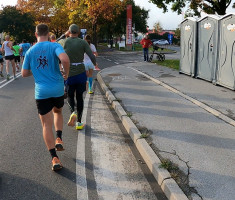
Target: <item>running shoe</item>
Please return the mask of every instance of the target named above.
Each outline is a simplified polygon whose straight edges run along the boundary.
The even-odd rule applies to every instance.
[[[76,122],[76,130],[82,130],[84,128],[85,124],[81,122],[80,124],[80,122]]]
[[[11,75],[7,74],[7,81],[10,80],[10,76]]]
[[[55,143],[56,152],[57,151],[61,151],[65,150],[63,147],[63,141],[58,137],[57,136]]]
[[[3,77],[4,77],[3,73],[1,72],[0,71],[0,76]]]
[[[62,169],[63,166],[62,165],[59,159],[60,158],[54,157],[52,160],[52,170],[55,171]]]
[[[14,76],[13,79],[16,79],[16,76]]]
[[[75,123],[77,119],[77,115],[74,111],[70,116],[70,118],[67,124],[69,126],[75,126]]]
[[[94,93],[91,89],[89,92],[89,94],[93,94]]]

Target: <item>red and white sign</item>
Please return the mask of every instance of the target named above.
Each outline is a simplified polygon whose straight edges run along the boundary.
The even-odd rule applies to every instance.
[[[132,45],[132,5],[127,5],[127,15],[126,30],[126,44],[128,45]]]

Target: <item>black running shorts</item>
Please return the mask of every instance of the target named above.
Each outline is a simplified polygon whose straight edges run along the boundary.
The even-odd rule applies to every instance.
[[[0,60],[0,63],[3,63],[4,61],[2,57]]]
[[[64,95],[60,97],[59,97],[44,99],[36,99],[36,103],[38,111],[38,112],[40,115],[44,115],[50,112],[54,107],[58,108],[58,109],[63,107],[64,103]]]
[[[15,62],[20,62],[20,56],[15,56]]]
[[[5,60],[14,60],[15,56],[12,54],[13,55],[5,56]]]

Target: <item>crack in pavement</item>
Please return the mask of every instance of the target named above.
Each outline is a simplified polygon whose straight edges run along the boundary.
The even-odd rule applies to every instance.
[[[203,198],[198,192],[195,188],[196,187],[192,187],[189,185],[190,181],[189,180],[191,172],[190,171],[191,167],[189,165],[189,161],[186,161],[181,158],[174,149],[173,152],[170,152],[157,149],[155,146],[156,150],[153,149],[155,152],[159,157],[161,161],[164,159],[162,155],[159,154],[161,153],[165,153],[170,154],[177,157],[181,162],[185,163],[185,164],[187,167],[187,174],[186,174],[182,171],[180,169],[176,170],[177,169],[172,170],[168,170],[172,177],[166,178],[164,179],[162,183],[166,180],[169,179],[173,178],[178,184],[181,188],[186,194],[190,200],[192,200],[191,194],[193,193],[197,195],[198,195],[199,198],[201,198],[201,200],[203,200]],[[172,163],[175,165],[173,162]],[[183,177],[183,181],[182,179]]]

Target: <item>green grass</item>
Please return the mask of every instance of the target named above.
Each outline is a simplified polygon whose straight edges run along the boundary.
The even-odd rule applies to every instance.
[[[180,60],[167,60],[163,61],[153,60],[152,62],[162,66],[164,66],[178,70],[179,70]]]

